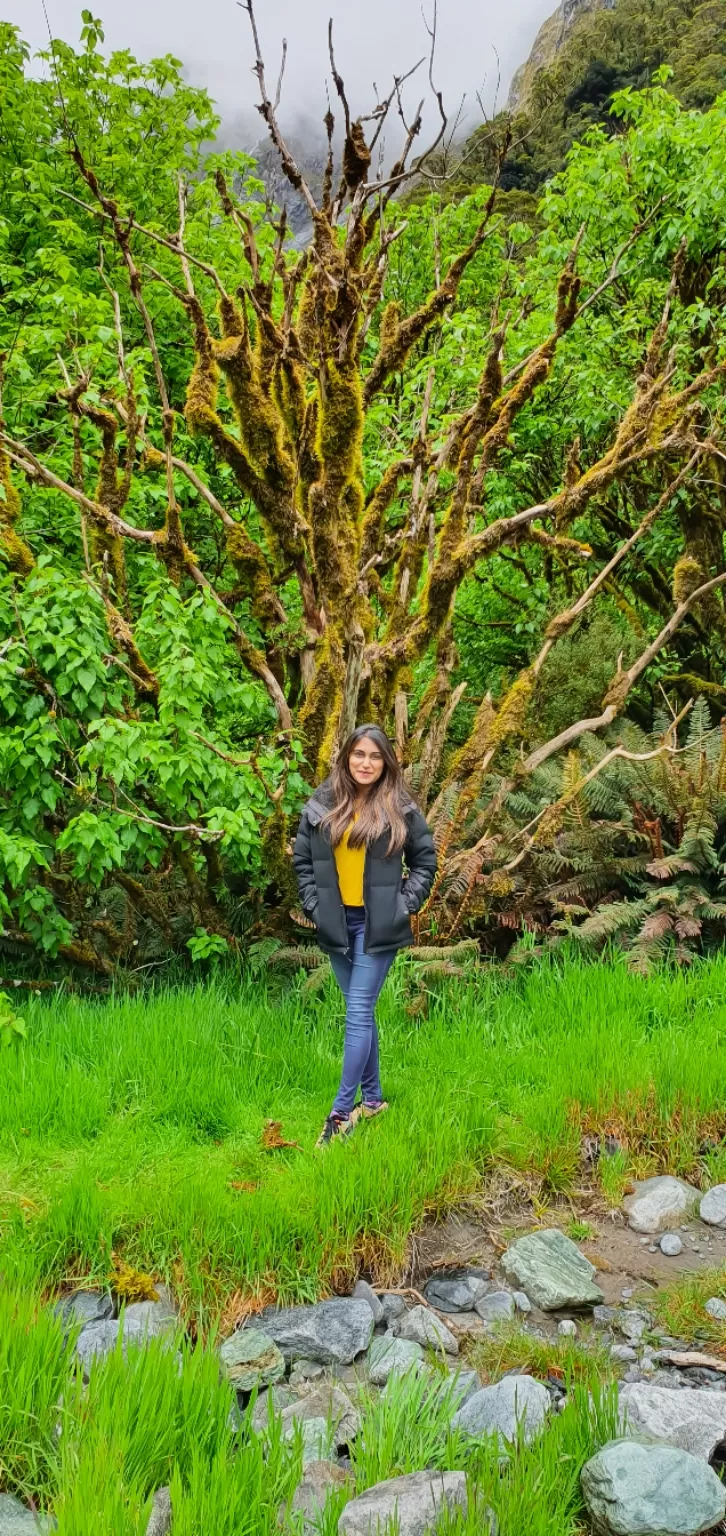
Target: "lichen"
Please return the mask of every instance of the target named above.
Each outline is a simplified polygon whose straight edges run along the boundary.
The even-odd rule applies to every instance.
[[[29,548],[17,533],[15,525],[21,513],[21,498],[16,488],[12,483],[9,457],[0,447],[0,557],[10,570],[23,577],[28,575],[34,566],[34,558]]]

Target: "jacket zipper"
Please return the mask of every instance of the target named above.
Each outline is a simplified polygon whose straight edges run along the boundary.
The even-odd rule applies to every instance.
[[[368,851],[366,847],[364,857],[363,886],[364,908],[364,952],[368,954],[369,928],[369,909],[370,905],[368,887]]]

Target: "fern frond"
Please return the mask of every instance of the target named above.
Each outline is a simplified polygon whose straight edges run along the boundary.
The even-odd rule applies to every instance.
[[[307,969],[313,969],[327,964],[327,956],[320,950],[312,946],[290,946],[280,948],[270,956],[269,963],[273,965],[282,965],[300,967]]]

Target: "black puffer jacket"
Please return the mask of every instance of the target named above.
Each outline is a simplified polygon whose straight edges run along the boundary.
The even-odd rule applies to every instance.
[[[432,837],[423,815],[411,800],[406,810],[408,836],[402,853],[387,854],[388,834],[383,834],[366,852],[364,870],[364,900],[366,915],[364,946],[367,953],[400,948],[412,943],[411,916],[422,906],[430,891],[437,868],[437,860]],[[320,824],[332,801],[327,780],[304,807],[294,847],[293,859],[303,909],[316,923],[320,946],[327,951],[346,952],[349,946],[344,907],[341,899],[333,847],[328,836]]]

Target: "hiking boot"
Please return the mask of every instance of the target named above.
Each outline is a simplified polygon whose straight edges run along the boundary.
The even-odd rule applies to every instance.
[[[358,1110],[358,1116],[354,1113],[349,1116],[342,1116],[336,1113],[332,1113],[327,1117],[320,1135],[316,1144],[318,1148],[328,1145],[333,1140],[338,1138],[343,1139],[350,1135],[354,1128],[360,1112]]]
[[[361,1106],[363,1116],[367,1119],[372,1119],[384,1113],[389,1109],[389,1105],[387,1101],[364,1101]]]

